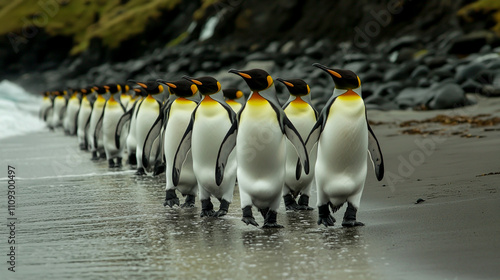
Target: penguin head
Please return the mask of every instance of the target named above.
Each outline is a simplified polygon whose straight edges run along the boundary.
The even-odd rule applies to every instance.
[[[164,92],[164,90],[163,86],[158,83],[157,81],[151,80],[148,81],[144,83],[145,82],[138,82],[134,80],[128,80],[129,83],[134,83],[138,85],[145,90],[146,93],[151,95],[160,94]]]
[[[42,93],[43,97],[50,97],[50,91],[45,91],[43,92]]]
[[[197,85],[192,82],[187,80],[180,80],[172,82],[168,82],[163,80],[157,80],[158,82],[163,83],[167,85],[170,93],[175,95],[179,97],[188,98],[194,96],[198,91]]]
[[[138,96],[145,97],[148,95],[146,91],[145,92],[144,88],[140,87],[141,88],[134,88],[133,90],[135,97],[140,97]]]
[[[331,69],[323,65],[314,62],[313,66],[317,67],[328,73],[332,78],[335,84],[335,89],[342,90],[347,90],[345,91],[351,90],[355,91],[357,94],[361,96],[360,90],[357,91],[355,90],[361,87],[361,83],[359,77],[353,72],[349,70],[335,69]]]
[[[221,90],[221,86],[220,82],[215,79],[215,78],[207,76],[198,78],[194,78],[186,76],[183,76],[182,78],[189,81],[194,84],[195,84],[198,89],[202,95],[209,95],[214,94],[220,91]]]
[[[238,75],[242,77],[245,81],[252,91],[256,91],[258,92],[263,91],[267,89],[273,85],[273,80],[271,76],[265,71],[261,69],[243,70],[239,70],[231,69],[228,73],[233,73]]]
[[[105,94],[109,92],[108,89],[105,88],[105,86],[93,86],[93,90],[99,95]]]
[[[308,84],[304,81],[300,79],[291,79],[287,80],[279,78],[277,78],[277,80],[285,85],[290,94],[290,95],[297,96],[305,96],[309,94],[310,92],[310,88]]]
[[[122,93],[128,93],[130,89],[130,86],[127,84],[119,84],[120,88],[121,86]]]
[[[108,84],[103,86],[107,91],[108,92],[112,94],[117,94],[115,93],[121,92],[121,86],[118,84]]]
[[[236,99],[238,99],[244,96],[243,92],[240,90],[234,88],[230,88],[228,89],[223,89],[223,96],[227,99],[231,100]]]

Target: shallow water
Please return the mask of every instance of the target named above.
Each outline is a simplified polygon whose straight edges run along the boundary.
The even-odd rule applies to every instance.
[[[238,191],[226,217],[218,218],[199,218],[200,207],[199,202],[192,209],[164,208],[163,203],[165,177],[136,177],[131,170],[111,170],[106,167],[106,161],[90,162],[90,154],[76,150],[76,139],[61,136],[56,133],[46,132],[23,138],[24,144],[17,141],[4,142],[1,160],[2,166],[15,165],[17,172],[16,216],[18,220],[16,230],[17,258],[16,273],[9,274],[9,279],[63,279],[132,278],[155,279],[323,279],[335,277],[359,279],[378,279],[373,262],[384,262],[370,249],[364,235],[367,228],[345,229],[338,226],[327,229],[316,225],[317,211],[286,212],[282,204],[277,219],[286,228],[265,230],[246,225],[242,222]],[[254,210],[257,222],[262,224],[263,218]],[[0,180],[2,185],[7,181],[2,173]],[[2,210],[7,208],[3,199]]]

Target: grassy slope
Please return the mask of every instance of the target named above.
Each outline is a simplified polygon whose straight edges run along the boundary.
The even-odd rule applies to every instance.
[[[58,35],[73,36],[75,44],[71,52],[75,54],[85,50],[88,46],[90,39],[94,37],[99,37],[103,39],[104,44],[111,48],[117,47],[124,40],[141,32],[145,27],[149,19],[160,16],[160,10],[164,9],[171,10],[182,0],[131,0],[121,5],[119,0],[99,0],[93,1],[87,0],[57,1],[45,1],[51,3],[63,3],[62,5],[52,6],[49,12],[38,4],[39,0],[0,0],[0,36],[13,32],[22,35],[23,28],[31,24],[43,28],[51,35]]]
[[[469,4],[465,6],[458,11],[458,15],[460,16],[468,21],[473,21],[474,19],[469,15],[472,13],[478,13],[487,14],[492,13],[494,21],[496,22],[496,25],[492,27],[492,30],[500,36],[500,1],[496,0],[479,0]]]

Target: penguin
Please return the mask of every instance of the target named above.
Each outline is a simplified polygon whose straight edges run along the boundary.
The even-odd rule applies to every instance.
[[[207,77],[193,78],[185,76],[183,78],[195,84],[202,96],[202,99],[191,115],[191,119],[177,149],[174,159],[172,174],[174,187],[178,185],[179,177],[183,170],[182,167],[187,155],[190,150],[192,154],[192,158],[194,174],[197,180],[200,200],[202,206],[201,217],[209,216],[220,217],[227,214],[229,206],[232,201],[236,180],[236,158],[234,150],[229,157],[224,172],[224,179],[219,186],[216,182],[215,172],[218,150],[225,136],[231,127],[236,124],[236,115],[232,108],[224,101],[222,96],[216,93],[221,92],[221,83],[212,77]],[[213,209],[213,205],[210,199],[212,195],[220,201],[220,207],[216,213]]]
[[[89,149],[92,153],[92,157],[91,160],[95,161],[101,158],[105,158],[105,153],[102,138],[103,140],[102,129],[97,125],[102,124],[101,117],[102,119],[103,115],[104,108],[106,101],[105,97],[102,95],[107,94],[108,90],[102,86],[95,86],[91,88],[96,94],[96,99],[93,104],[89,122],[88,132],[88,139]]]
[[[310,192],[314,185],[314,166],[316,159],[316,148],[309,152],[310,170],[309,174],[302,173],[297,181],[296,169],[297,157],[295,149],[291,143],[287,140],[286,149],[286,169],[285,182],[283,192],[283,199],[287,210],[314,210],[309,205]],[[277,80],[285,85],[290,94],[290,98],[283,107],[283,109],[286,115],[298,131],[302,139],[306,139],[317,120],[318,113],[311,103],[310,87],[306,82],[300,79],[293,79],[285,80],[277,77]],[[300,197],[297,204],[295,199],[300,193]]]
[[[121,86],[118,84],[110,84],[103,87],[112,95],[106,102],[104,109],[102,120],[102,124],[103,144],[109,168],[118,168],[122,167],[122,145],[116,145],[116,133],[118,122],[125,112],[125,106],[119,102],[119,98],[122,93]]]
[[[238,113],[243,106],[242,102],[243,103],[245,102],[244,97],[244,95],[242,91],[234,88],[230,88],[226,89],[223,89],[223,95],[227,104],[232,108],[235,113]]]
[[[61,126],[62,126],[62,120],[63,120],[66,108],[67,100],[65,96],[67,92],[65,91],[54,91],[53,93],[54,97],[53,104],[52,124],[50,125],[54,128],[57,128]]]
[[[336,84],[332,95],[320,114],[306,141],[306,148],[310,151],[313,146],[317,144],[317,159],[315,169],[315,180],[317,185],[318,205],[319,214],[318,225],[333,226],[336,220],[331,216],[329,206],[335,214],[343,204],[347,202],[347,208],[343,218],[342,227],[348,227],[363,226],[364,224],[356,220],[356,215],[359,208],[367,173],[367,151],[369,152],[375,171],[376,176],[379,181],[384,177],[384,163],[379,143],[368,123],[365,105],[362,98],[361,89],[361,82],[358,76],[350,70],[332,69],[320,64],[316,63],[312,65],[328,73]]]
[[[126,133],[126,138],[125,143],[127,151],[128,157],[127,162],[132,168],[136,168],[137,162],[137,157],[136,152],[137,148],[136,133],[136,113],[139,106],[143,99],[148,95],[146,91],[141,87],[132,90],[134,94],[131,98],[127,105],[126,112],[122,116],[118,122],[115,134],[115,143],[118,148],[121,148],[122,143],[122,138]]]
[[[152,144],[148,144],[146,141],[148,134],[160,115],[162,103],[152,96],[162,94],[164,91],[164,87],[160,84],[153,80],[145,82],[137,82],[133,80],[129,80],[130,83],[135,83],[144,89],[147,94],[147,96],[142,99],[140,103],[136,102],[135,117],[135,139],[137,144],[136,149],[136,155],[137,171],[135,175],[141,176],[146,174],[146,169],[150,167],[149,153],[144,152],[144,148]],[[143,158],[147,158],[147,160],[143,160]]]
[[[172,170],[174,165],[174,158],[183,136],[190,123],[192,113],[198,104],[198,98],[197,94],[198,90],[197,86],[191,82],[186,80],[181,80],[173,82],[169,82],[162,80],[156,80],[159,82],[167,85],[170,93],[177,97],[169,103],[165,109],[164,128],[164,142],[165,170]],[[191,153],[189,150],[184,157],[184,163],[177,164],[179,168],[182,164],[182,171],[176,180],[175,185],[170,172],[166,172],[166,193],[164,206],[172,207],[180,203],[175,191],[177,190],[184,196],[186,196],[185,203],[179,206],[185,208],[190,207],[194,207],[197,190],[197,181],[193,171],[193,162]]]
[[[92,107],[93,103],[89,99],[89,95],[93,93],[91,88],[81,88],[80,91],[82,95],[81,99],[79,112],[77,118],[77,135],[79,146],[81,150],[88,150],[88,129]]]
[[[66,112],[63,124],[63,127],[67,135],[76,135],[77,131],[77,121],[78,113],[80,109],[81,98],[79,90],[75,89],[72,89],[71,97],[68,100]]]
[[[129,92],[131,89],[129,85],[127,84],[119,84],[121,89],[120,99],[119,99],[124,108],[127,109],[128,105],[132,98]]]
[[[285,176],[286,143],[285,138],[289,139],[296,149],[306,174],[309,174],[309,159],[302,139],[293,125],[283,111],[277,99],[273,79],[265,70],[255,69],[244,71],[231,69],[229,73],[237,74],[245,80],[252,92],[245,104],[238,114],[238,125],[232,127],[225,137],[219,151],[216,169],[216,178],[218,185],[222,182],[225,168],[231,150],[236,146],[237,168],[237,175],[244,223],[259,226],[252,214],[252,206],[257,207],[264,218],[264,228],[279,228],[284,226],[277,224],[277,211],[279,207]]]
[[[40,119],[50,125],[49,122],[49,114],[50,116],[52,112],[53,102],[52,97],[50,91],[45,91],[42,93],[43,97],[41,107],[39,113],[39,115]]]

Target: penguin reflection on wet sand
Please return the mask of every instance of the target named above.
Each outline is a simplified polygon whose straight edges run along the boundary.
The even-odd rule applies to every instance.
[[[309,159],[302,139],[293,125],[283,111],[277,99],[273,79],[266,71],[259,69],[247,70],[249,71],[233,70],[228,71],[243,78],[252,91],[250,96],[245,105],[238,114],[239,123],[228,132],[221,146],[218,157],[216,174],[218,185],[222,181],[227,160],[232,150],[236,145],[237,169],[237,176],[244,223],[259,226],[252,214],[252,206],[257,207],[264,218],[264,228],[278,228],[282,226],[277,223],[277,211],[279,207],[285,176],[286,145],[285,135],[294,146],[307,175],[309,171]]]
[[[296,164],[298,159],[295,149],[291,143],[287,140],[286,151],[287,155],[286,164],[285,184],[283,190],[283,199],[287,210],[314,210],[309,205],[309,199],[311,188],[315,187],[314,182],[314,167],[316,159],[316,148],[309,152],[310,167],[311,171],[308,175],[303,172],[297,180],[297,171]],[[309,133],[316,122],[318,113],[314,108],[311,103],[310,87],[306,82],[300,79],[290,79],[286,80],[278,78],[277,80],[285,85],[290,94],[290,97],[283,107],[284,112],[293,124],[303,139],[307,139]],[[300,195],[298,202],[295,199]]]
[[[223,181],[217,185],[215,174],[218,151],[221,144],[225,136],[230,129],[236,125],[236,115],[232,108],[223,100],[220,83],[214,77],[207,77],[193,78],[184,76],[184,78],[196,85],[202,95],[202,99],[192,113],[191,120],[183,136],[175,156],[172,176],[174,185],[178,185],[179,175],[182,174],[182,166],[189,151],[192,151],[193,166],[193,170],[197,180],[201,204],[202,206],[201,217],[208,216],[212,216],[219,217],[227,214],[229,206],[232,201],[236,178],[236,161],[235,152],[231,153],[225,167],[225,172]],[[220,201],[220,207],[216,213],[213,209],[213,205],[210,199],[212,195]]]
[[[359,77],[350,70],[342,70],[332,69],[316,63],[312,65],[328,73],[335,83],[333,94],[322,111],[306,142],[306,147],[309,152],[317,143],[317,159],[315,169],[315,180],[317,185],[318,205],[319,214],[318,225],[333,226],[336,219],[331,216],[329,206],[334,214],[347,201],[347,207],[342,223],[343,227],[363,226],[364,224],[356,220],[356,215],[359,208],[367,173],[367,150],[371,156],[376,176],[379,181],[384,177],[384,167],[382,154],[377,140],[367,121],[366,109],[361,94],[361,83]]]

